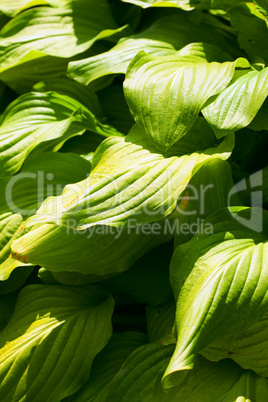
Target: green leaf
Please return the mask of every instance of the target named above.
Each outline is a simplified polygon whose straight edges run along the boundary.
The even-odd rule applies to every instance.
[[[247,330],[234,335],[228,335],[218,339],[211,344],[202,351],[201,354],[211,361],[218,361],[227,358],[231,358],[245,369],[250,369],[254,371],[259,375],[264,377],[268,377],[267,360],[268,362],[268,349],[267,345],[268,331],[268,317],[266,315],[259,321]]]
[[[183,9],[181,10],[189,11],[195,8],[207,9],[211,8],[220,9],[227,9],[232,7],[236,4],[241,2],[241,0],[121,0],[121,1],[134,4],[143,8],[154,7],[177,7]]]
[[[97,276],[99,281],[103,276],[121,272],[129,268],[143,255],[154,247],[171,239],[173,234],[165,229],[165,221],[159,222],[156,227],[154,223],[150,225],[148,224],[137,226],[117,228],[104,225],[97,225],[82,231],[76,229],[75,221],[69,220],[67,226],[59,226],[51,224],[36,225],[25,235],[12,244],[13,252],[12,250],[13,257],[25,262],[28,261],[38,261],[38,264],[54,272],[69,271],[77,272],[83,274],[92,274]],[[154,234],[157,230],[157,236]]]
[[[80,389],[88,379],[91,365],[94,358],[103,348],[107,343],[111,335],[112,330],[110,321],[113,309],[113,299],[102,290],[94,287],[86,289],[39,285],[33,285],[25,288],[21,291],[13,314],[8,324],[0,334],[1,357],[0,376],[1,380],[0,391],[1,400],[5,402],[11,400],[48,401],[58,402]]]
[[[28,277],[33,273],[34,267],[25,265],[21,263],[17,265],[17,261],[12,260],[9,256],[4,264],[0,264],[0,273],[1,271],[0,280],[0,296],[12,293],[21,288],[25,283]],[[13,261],[13,267],[11,262],[11,261]],[[6,267],[6,271],[4,271],[5,269]],[[9,264],[6,263],[9,262]]]
[[[7,23],[0,33],[0,56],[1,72],[10,68],[17,64],[19,60],[26,56],[31,51],[36,51],[41,52],[45,55],[58,57],[69,58],[85,51],[93,45],[98,40],[109,37],[123,29],[117,27],[112,15],[107,0],[101,0],[97,3],[93,0],[80,0],[71,2],[63,8],[37,7],[23,12]]]
[[[130,267],[138,258],[157,245],[167,241],[174,236],[173,217],[166,221],[162,219],[174,211],[178,197],[185,188],[193,174],[210,158],[228,158],[233,147],[233,139],[229,136],[218,144],[204,119],[200,118],[194,128],[170,150],[170,154],[165,157],[149,145],[143,133],[135,126],[129,135],[124,138],[115,137],[103,142],[95,154],[92,164],[93,169],[88,179],[73,185],[66,186],[62,196],[48,198],[41,206],[36,215],[27,220],[27,228],[32,230],[13,244],[13,256],[24,262],[28,261],[54,271],[74,271],[86,274],[106,275],[115,272],[121,272]],[[120,244],[120,252],[115,251]],[[196,152],[196,148],[204,150]]]
[[[124,332],[120,333],[114,333],[106,347],[102,350],[94,360],[89,381],[85,385],[79,392],[66,400],[66,402],[102,402],[106,399],[106,395],[111,384],[114,378],[129,355],[136,349],[147,342],[146,335],[138,332]]]
[[[235,191],[231,167],[229,163],[220,159],[213,159],[204,164],[192,179],[180,199],[181,200],[177,208],[178,218],[179,222],[178,228],[178,232],[175,237],[175,246],[189,241],[198,230],[205,230],[204,221],[209,215],[220,208],[238,205],[242,205],[240,199]]]
[[[212,225],[213,235],[206,234],[196,235],[191,241],[176,248],[171,264],[171,280],[177,302],[176,319],[176,325],[177,343],[175,352],[165,374],[164,385],[168,388],[176,383],[181,376],[185,375],[185,371],[193,368],[197,353],[203,349],[216,339],[222,336],[243,331],[258,321],[266,313],[268,303],[266,282],[268,269],[267,260],[268,253],[267,232],[267,213],[259,208],[233,208],[220,210],[206,220]]]
[[[22,215],[18,214],[13,215],[11,212],[0,215],[0,281],[6,281],[9,277],[12,271],[16,268],[24,264],[10,257],[11,251],[11,245],[14,240],[19,237],[23,230],[24,225]]]
[[[202,109],[202,112],[204,116],[213,129],[217,137],[220,138],[233,132],[245,127],[254,119],[266,98],[268,94],[268,68],[265,68],[260,71],[251,71],[237,79],[237,80],[218,95],[218,96]]]
[[[67,70],[68,60],[57,57],[48,56],[39,51],[31,50],[18,61],[14,62],[13,66],[6,70],[0,72],[0,79],[18,93],[20,94],[28,92],[32,90],[32,86],[37,82],[48,79],[52,79],[66,76]]]
[[[255,57],[262,58],[267,64],[268,60],[268,52],[266,44],[268,39],[268,21],[264,15],[259,11],[256,5],[251,2],[244,2],[229,10],[230,21],[232,25],[237,29],[238,33],[238,41],[242,49],[246,51],[249,57],[254,60]]]
[[[64,5],[72,0],[12,0],[12,2],[9,1],[11,0],[0,0],[0,11],[11,17],[13,17],[28,8],[31,8],[37,6],[44,5],[48,5],[57,6]]]
[[[128,66],[133,57],[142,50],[150,54],[157,56],[173,55],[178,50],[189,44],[193,52],[197,46],[200,53],[209,53],[209,57],[213,56],[215,61],[222,61],[229,60],[230,57],[219,49],[224,48],[227,52],[231,51],[229,43],[222,30],[215,30],[215,27],[210,25],[211,21],[203,17],[202,21],[193,30],[189,21],[185,15],[177,15],[164,17],[157,20],[147,29],[142,32],[126,38],[122,38],[113,48],[106,52],[84,59],[70,62],[68,68],[68,73],[70,77],[84,84],[88,84],[101,77],[111,74],[125,74]],[[203,42],[207,43],[194,44],[190,42]],[[212,45],[218,46],[219,48],[213,47]]]
[[[170,261],[173,251],[173,242],[169,242],[169,243],[158,246],[136,261],[134,265],[127,271],[115,276],[103,280],[100,284],[110,292],[117,303],[127,300],[154,305],[165,303],[172,299],[173,295],[169,280],[169,267]]]
[[[65,95],[51,91],[46,93],[34,92],[23,95],[19,97],[9,105],[2,116],[0,128],[0,160],[1,172],[0,177],[16,173],[21,167],[26,158],[41,142],[44,149],[48,150],[65,141],[72,136],[81,134],[87,129],[97,132],[105,136],[118,133],[116,129],[103,125],[94,114],[83,105],[80,101]]]
[[[65,185],[71,182],[74,183],[87,177],[90,171],[90,163],[76,154],[66,153],[45,152],[43,154],[34,156],[25,163],[19,173],[11,178],[0,180],[6,184],[1,188],[0,201],[0,213],[11,212],[20,214],[25,217],[35,214],[43,201],[49,196],[60,195]]]
[[[248,127],[249,128],[255,131],[257,131],[268,130],[268,99],[266,99],[259,110],[254,118],[251,122]]]
[[[162,57],[153,57],[141,52],[130,63],[124,84],[124,91],[126,99],[137,123],[145,132],[152,142],[161,152],[165,152],[188,132],[196,120],[201,109],[208,98],[222,91],[228,84],[234,74],[235,62],[215,63],[217,62],[208,63],[202,56],[187,60],[187,56],[180,56],[179,51],[176,56]]]
[[[102,142],[95,154],[92,163],[92,170],[90,176],[84,181],[66,187],[61,197],[47,199],[42,205],[35,216],[28,221],[28,227],[41,222],[53,223],[59,225],[66,225],[70,218],[77,222],[76,230],[85,230],[97,224],[102,224],[114,226],[121,226],[127,224],[128,219],[132,219],[131,225],[156,221],[162,219],[174,211],[178,198],[188,183],[191,177],[207,159],[220,157],[225,160],[229,155],[233,145],[232,142],[228,142],[217,144],[209,132],[205,133],[208,146],[197,152],[186,152],[186,147],[198,131],[202,136],[202,130],[209,128],[201,119],[202,122],[195,127],[185,140],[175,145],[166,156],[157,152],[157,149],[151,146],[140,129],[135,125],[126,138],[112,137]],[[196,150],[198,139],[190,146]]]
[[[123,93],[123,89],[121,85],[110,85],[110,86],[98,92],[98,97],[103,110],[103,112],[107,119],[106,122],[114,127],[121,132],[127,134],[135,123],[131,115],[125,99]]]
[[[162,344],[171,343],[172,337],[172,329],[174,324],[175,318],[175,304],[173,300],[167,304],[163,305],[153,306],[147,306],[146,310],[147,318],[147,322],[148,338],[149,342],[159,341],[160,340]],[[174,338],[173,342],[176,343],[176,341]]]
[[[119,401],[126,402],[130,401],[137,402],[141,401],[146,402],[153,402],[152,395],[157,376],[168,363],[174,347],[174,345],[164,346],[156,342],[139,347],[132,353],[125,362],[114,379],[109,390],[107,398],[107,402],[117,402]]]
[[[268,397],[268,384],[266,379],[260,377],[250,370],[244,370],[232,361],[227,359],[219,363],[212,363],[199,356],[196,366],[178,386],[171,389],[166,393],[159,387],[155,389],[155,393],[153,399],[154,402],[178,402],[176,401],[199,402],[217,401],[226,402],[234,401],[249,402],[266,401]]]

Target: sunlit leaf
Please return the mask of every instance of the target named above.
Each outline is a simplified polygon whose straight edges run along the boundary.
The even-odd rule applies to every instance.
[[[0,376],[1,380],[0,395],[3,402],[22,399],[34,401],[46,400],[59,401],[77,391],[88,379],[91,365],[94,358],[103,348],[107,343],[111,335],[111,317],[113,309],[113,299],[102,290],[93,287],[86,289],[39,285],[33,285],[25,288],[21,291],[13,314],[8,324],[1,333],[0,337],[1,357]]]

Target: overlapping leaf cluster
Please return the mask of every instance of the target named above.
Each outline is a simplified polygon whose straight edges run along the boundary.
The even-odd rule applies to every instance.
[[[4,402],[139,402],[191,402],[240,401],[263,402],[268,401],[268,212],[267,166],[268,93],[268,1],[196,0],[0,0],[0,314],[0,400]]]

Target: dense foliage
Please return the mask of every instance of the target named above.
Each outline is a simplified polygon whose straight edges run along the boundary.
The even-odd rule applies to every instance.
[[[0,370],[0,402],[7,402],[264,402],[268,401],[268,175],[267,161],[268,98],[268,1],[205,0],[0,0]]]

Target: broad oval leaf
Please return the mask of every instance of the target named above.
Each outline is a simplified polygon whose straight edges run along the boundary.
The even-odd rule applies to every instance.
[[[67,184],[71,182],[76,182],[87,177],[90,172],[90,163],[79,155],[68,153],[47,152],[34,156],[26,161],[19,173],[9,178],[0,180],[0,184],[6,184],[1,188],[0,201],[0,213],[11,212],[20,214],[24,217],[30,216],[36,213],[41,204],[48,196],[59,195]]]
[[[209,131],[204,121],[201,119],[196,126],[183,141],[179,142],[171,149],[169,154],[164,155],[158,152],[156,148],[151,145],[137,125],[133,128],[126,138],[112,137],[101,144],[94,155],[91,174],[86,180],[66,187],[62,195],[56,198],[48,198],[42,205],[35,216],[28,221],[28,227],[40,222],[54,223],[58,225],[66,224],[69,219],[73,219],[77,224],[77,230],[84,230],[97,224],[102,224],[116,226],[126,225],[129,218],[132,225],[160,220],[172,213],[175,208],[178,197],[185,188],[193,174],[201,167],[203,163],[211,158],[228,158],[233,145],[232,141],[218,144]],[[205,142],[208,147],[202,150],[195,152],[197,145],[201,147]],[[198,132],[206,138],[198,140],[194,138]],[[207,145],[211,143],[211,148]],[[193,153],[189,150],[193,148]]]
[[[229,46],[229,43],[221,31],[217,32],[214,27],[209,24],[205,17],[202,20],[193,30],[191,25],[185,16],[176,15],[164,17],[157,20],[147,29],[141,33],[126,38],[122,38],[113,48],[104,53],[84,59],[70,62],[68,66],[68,73],[70,77],[84,84],[88,84],[101,77],[111,74],[125,74],[130,61],[142,50],[149,54],[157,56],[175,55],[176,51],[189,44],[189,52],[196,55],[198,49],[198,56],[202,54],[210,60],[207,61],[223,61],[230,60],[232,57],[220,50],[222,46],[228,52],[232,52]]]
[[[85,288],[71,288],[60,286],[31,285],[21,291],[13,314],[8,324],[1,333],[0,338],[1,355],[0,376],[1,380],[0,391],[1,401],[6,402],[11,400],[40,401],[49,400],[53,402],[58,402],[80,389],[88,379],[91,365],[94,358],[103,348],[107,343],[111,335],[111,317],[113,309],[113,299],[104,291],[95,287]]]
[[[254,119],[266,98],[268,94],[268,67],[260,71],[252,71],[240,77],[232,84],[223,91],[213,100],[201,110],[204,116],[213,129],[217,137],[220,138],[233,132],[245,127]]]
[[[143,255],[154,247],[170,240],[174,235],[165,228],[165,221],[159,222],[156,227],[154,222],[151,227],[148,223],[145,228],[141,225],[137,227],[119,228],[112,227],[105,225],[97,225],[87,230],[81,231],[76,230],[76,222],[70,219],[68,225],[61,226],[49,224],[36,225],[26,234],[12,244],[12,256],[17,259],[16,263],[20,265],[19,261],[29,262],[35,261],[35,263],[55,272],[68,271],[77,272],[83,274],[94,274],[99,280],[104,276],[124,271],[129,268]],[[155,234],[157,230],[157,237]]]
[[[202,234],[196,235],[191,241],[176,248],[171,264],[171,280],[177,302],[176,319],[176,327],[177,343],[175,352],[165,374],[164,385],[169,389],[185,371],[193,368],[197,353],[219,337],[244,330],[258,321],[267,310],[268,300],[268,295],[266,286],[268,271],[267,214],[259,208],[232,208],[220,210],[206,220],[212,225],[213,235]],[[264,226],[262,230],[262,218]]]
[[[241,402],[263,402],[267,400],[268,396],[268,383],[267,379],[260,377],[250,370],[244,370],[238,365],[228,359],[218,363],[212,363],[199,356],[194,370],[188,373],[187,377],[177,386],[165,392],[160,388],[160,384],[155,389],[153,400],[155,402],[175,402],[179,401],[196,402],[202,402],[215,401],[228,402],[232,401]]]
[[[228,158],[233,147],[233,139],[228,135],[221,144],[216,141],[204,119],[200,118],[197,125],[180,141],[176,144],[165,157],[149,144],[141,131],[134,126],[133,131],[125,138],[111,138],[100,145],[94,157],[92,173],[87,180],[66,187],[61,197],[49,197],[42,205],[36,215],[27,220],[27,227],[30,231],[13,244],[13,256],[24,262],[32,262],[54,271],[74,271],[86,274],[106,275],[115,272],[121,272],[128,268],[142,255],[155,246],[171,239],[174,235],[173,216],[166,220],[162,219],[174,211],[179,194],[183,191],[193,174],[210,158]],[[205,135],[196,136],[197,131]],[[120,252],[115,251],[120,244]],[[195,152],[197,148],[205,151]]]
[[[195,8],[208,9],[212,8],[221,9],[228,9],[232,7],[238,3],[241,3],[241,0],[121,0],[121,1],[134,4],[143,8],[154,7],[177,7],[183,10],[188,11],[192,10]]]
[[[264,3],[262,0],[258,1],[250,2],[244,1],[229,10],[228,14],[232,25],[237,31],[237,37],[240,47],[246,51],[250,59],[261,58],[267,63],[268,61],[268,52],[266,44],[268,39],[268,30],[267,26],[268,18],[261,11],[257,4]]]
[[[0,0],[0,11],[9,16],[12,17],[29,8],[31,8],[37,6],[46,5],[59,6],[64,5],[72,0],[14,0],[11,2],[8,0]]]
[[[18,267],[24,265],[20,262],[10,257],[11,251],[11,245],[15,239],[19,237],[23,230],[23,217],[19,214],[12,214],[10,211],[0,215],[0,281],[5,281],[9,278],[12,271]],[[31,271],[27,267],[27,275],[24,275],[24,280]],[[0,289],[0,293],[3,286],[1,282]],[[20,283],[19,278],[17,283]]]
[[[176,343],[175,337],[174,340],[172,334],[172,329],[174,324],[175,318],[175,307],[174,299],[167,304],[155,306],[147,306],[146,311],[147,318],[147,322],[148,338],[149,342],[159,341],[160,340],[162,344]]]
[[[43,142],[44,149],[53,149],[57,144],[62,143],[71,137],[82,133],[87,129],[97,132],[105,136],[118,133],[116,129],[102,124],[94,114],[85,106],[79,101],[72,97],[51,91],[47,92],[34,92],[25,94],[19,97],[9,105],[1,117],[0,134],[0,164],[1,170],[0,177],[16,173],[21,167],[27,156],[39,145]],[[97,105],[99,100],[94,95]]]
[[[158,342],[154,342],[140,347],[131,353],[115,377],[112,383],[107,396],[107,402],[115,402],[119,401],[126,402],[130,401],[137,402],[141,401],[146,402],[153,402],[153,391],[159,372],[161,373],[166,366],[174,349],[174,345],[164,346]]]
[[[25,11],[14,18],[4,26],[0,33],[0,59],[1,67],[0,72],[10,68],[31,51],[35,50],[47,55],[66,58],[69,58],[86,50],[97,40],[106,38],[118,32],[121,28],[118,29],[113,17],[107,0],[99,0],[97,3],[93,0],[81,0],[77,1],[70,1],[64,8],[38,7]]]
[[[245,331],[240,333],[223,337],[216,340],[202,351],[201,354],[211,361],[218,361],[227,358],[231,358],[245,369],[250,369],[254,371],[259,375],[264,377],[268,377],[267,360],[268,362],[268,318],[266,314],[262,319]]]
[[[129,355],[135,350],[147,342],[147,338],[145,334],[136,332],[128,332],[116,333],[115,331],[107,345],[98,355],[94,360],[89,380],[79,392],[66,400],[66,402],[101,402],[105,401],[108,390],[114,378]]]
[[[40,51],[30,50],[27,55],[18,60],[11,67],[6,70],[0,71],[0,79],[19,94],[22,94],[31,91],[34,84],[42,80],[65,77],[67,73],[68,60],[61,58],[52,56],[48,56],[41,52]]]
[[[189,131],[194,124],[203,106],[209,97],[218,93],[225,88],[233,76],[235,68],[235,62],[216,63],[216,62],[209,63],[201,57],[188,61],[186,56],[177,55],[166,57],[156,57],[150,56],[141,51],[129,65],[124,84],[124,91],[126,99],[137,123],[145,132],[152,142],[161,152],[165,152]]]
[[[177,207],[178,221],[178,232],[175,236],[175,247],[190,240],[196,232],[207,229],[203,224],[205,219],[213,212],[221,208],[235,205],[240,206],[241,202],[236,192],[233,180],[231,167],[229,163],[220,159],[215,159],[207,161],[194,176],[180,198],[180,202]],[[207,230],[210,230],[208,225]]]
[[[173,250],[173,241],[160,245],[154,248],[135,262],[135,264],[127,271],[103,280],[99,284],[104,287],[110,292],[117,303],[119,303],[125,300],[131,300],[128,302],[136,302],[149,304],[154,306],[165,303],[172,299],[173,295],[169,280],[169,265]],[[157,231],[154,235],[158,236]]]

